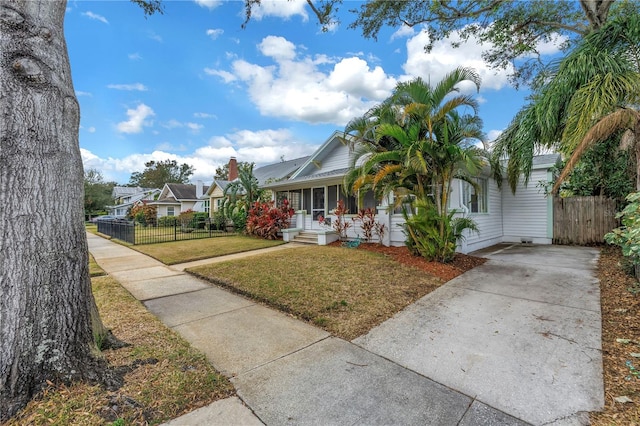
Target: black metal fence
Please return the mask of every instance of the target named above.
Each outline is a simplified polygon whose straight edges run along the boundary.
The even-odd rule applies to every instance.
[[[176,217],[164,217],[155,224],[145,225],[125,220],[102,220],[97,222],[98,232],[105,234],[131,244],[138,245],[184,240],[188,240],[217,237],[233,236],[238,234],[232,226],[228,227],[211,222],[209,218],[194,218],[187,221],[182,221]]]

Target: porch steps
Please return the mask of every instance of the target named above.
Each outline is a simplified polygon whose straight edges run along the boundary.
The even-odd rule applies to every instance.
[[[306,244],[310,244],[317,245],[318,243],[318,237],[316,233],[302,231],[297,235],[293,238],[293,242]]]

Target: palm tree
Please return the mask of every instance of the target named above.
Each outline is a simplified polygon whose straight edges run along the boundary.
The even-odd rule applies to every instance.
[[[562,173],[556,181],[553,192],[557,192],[561,183],[570,173],[586,150],[595,144],[604,141],[616,132],[625,131],[621,141],[635,144],[638,163],[637,167],[640,172],[640,112],[638,108],[640,95],[640,18],[636,13],[611,20],[600,29],[585,37],[569,55],[551,67],[544,80],[539,82],[530,103],[521,110],[494,145],[493,161],[508,157],[507,177],[513,192],[521,174],[527,183],[531,170],[532,158],[537,151],[543,149],[556,149],[570,157]],[[495,168],[496,177],[501,183],[501,169]],[[636,174],[636,185],[640,191],[640,173]]]
[[[476,72],[466,68],[458,68],[433,87],[420,78],[398,85],[393,95],[381,105],[373,109],[363,117],[354,120],[346,127],[346,133],[352,134],[356,143],[350,171],[345,178],[345,186],[356,192],[361,189],[373,189],[380,195],[393,192],[410,193],[422,199],[433,192],[439,214],[446,213],[451,181],[456,177],[477,172],[479,165],[478,151],[467,142],[472,139],[482,140],[482,123],[476,115],[462,115],[457,111],[461,107],[469,107],[476,113],[478,104],[470,95],[456,94],[458,85],[464,81],[471,81],[479,88],[480,80]]]
[[[224,191],[224,195],[233,203],[236,203],[242,200],[242,205],[249,206],[259,199],[263,191],[259,187],[259,183],[256,177],[253,175],[254,163],[250,163],[248,164],[241,164],[238,168],[238,178],[227,185]]]
[[[469,80],[479,87],[479,76],[471,69],[459,68],[447,75],[443,80],[433,87],[420,78],[406,83],[400,83],[391,97],[366,115],[349,123],[346,130],[352,134],[357,142],[350,172],[345,176],[345,186],[355,193],[362,189],[373,189],[379,196],[394,192],[397,201],[401,202],[407,195],[413,195],[418,201],[415,206],[421,206],[415,214],[441,218],[437,220],[428,220],[429,224],[437,224],[436,234],[441,241],[448,240],[448,232],[451,222],[447,209],[453,178],[459,178],[473,183],[471,177],[477,173],[482,164],[481,151],[472,144],[471,140],[482,140],[482,123],[476,115],[459,114],[460,107],[469,107],[476,113],[477,103],[470,95],[456,94],[458,86],[462,81]],[[434,206],[435,215],[423,210],[424,206]],[[447,247],[452,246],[449,240]]]

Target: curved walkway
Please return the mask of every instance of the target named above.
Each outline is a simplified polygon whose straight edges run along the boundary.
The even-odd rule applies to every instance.
[[[90,251],[103,269],[113,276],[162,321],[207,355],[212,365],[232,379],[239,396],[224,400],[172,421],[170,425],[253,424],[425,424],[430,425],[581,424],[585,412],[600,409],[603,403],[600,339],[599,290],[593,274],[597,250],[580,248],[545,246],[528,247],[510,246],[480,254],[491,259],[484,265],[456,278],[362,337],[348,343],[310,325],[184,274],[181,264],[170,267],[137,252],[88,233]]]

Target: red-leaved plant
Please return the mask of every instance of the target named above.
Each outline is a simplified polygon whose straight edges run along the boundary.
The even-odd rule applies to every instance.
[[[374,209],[370,208],[360,210],[356,217],[351,219],[355,222],[360,222],[360,226],[363,232],[363,237],[366,242],[371,242],[374,232],[378,235],[380,243],[381,242],[386,231],[386,227],[384,223],[376,222],[375,217],[375,213]]]
[[[339,200],[336,207],[332,213],[336,216],[336,220],[332,223],[334,230],[338,233],[341,240],[346,239],[347,235],[347,230],[351,227],[351,223],[347,222],[345,215],[349,212],[346,208],[343,200]]]
[[[274,201],[264,202],[255,202],[249,211],[246,223],[246,233],[252,235],[267,239],[273,240],[278,239],[278,232],[289,227],[291,218],[295,212],[291,207],[290,209],[288,200],[284,199],[280,207],[275,207]]]

